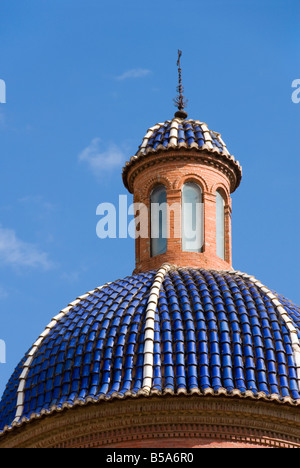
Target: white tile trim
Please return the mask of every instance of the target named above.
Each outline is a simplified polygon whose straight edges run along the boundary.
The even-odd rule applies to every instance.
[[[167,264],[163,264],[161,268],[158,270],[151,288],[146,310],[145,331],[144,354],[143,375],[142,392],[147,394],[151,391],[153,379],[153,366],[154,344],[155,317],[161,285],[163,281],[165,274],[171,269],[171,265]]]

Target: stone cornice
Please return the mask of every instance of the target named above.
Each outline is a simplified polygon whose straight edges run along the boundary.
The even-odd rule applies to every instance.
[[[123,169],[122,175],[124,184],[131,194],[133,191],[133,184],[136,176],[148,167],[150,167],[156,164],[167,163],[173,161],[197,161],[197,163],[213,167],[226,175],[230,182],[230,188],[231,192],[234,192],[240,183],[242,175],[242,171],[241,167],[234,157],[221,153],[215,151],[211,151],[207,149],[200,150],[193,148],[176,147],[174,148],[154,151],[147,154],[131,158],[129,162],[128,161]]]

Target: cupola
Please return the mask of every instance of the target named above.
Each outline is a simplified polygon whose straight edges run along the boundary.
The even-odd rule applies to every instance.
[[[235,191],[241,180],[242,172],[240,164],[229,152],[220,134],[209,129],[206,123],[197,120],[189,119],[184,107],[186,103],[182,94],[180,56],[180,50],[178,59],[179,75],[178,97],[174,100],[178,108],[173,119],[158,123],[148,129],[136,154],[130,158],[123,169],[123,180],[126,188],[133,194],[136,211],[136,272],[158,268],[163,263],[170,263],[182,267],[187,266],[220,269],[232,269],[231,222],[231,193]]]

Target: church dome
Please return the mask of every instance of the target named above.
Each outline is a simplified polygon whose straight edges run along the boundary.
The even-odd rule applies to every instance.
[[[300,349],[300,308],[267,288],[252,276],[234,270],[223,271],[176,267],[165,263],[160,269],[132,275],[100,287],[80,297],[55,316],[16,368],[7,386],[0,404],[1,432],[5,433],[40,417],[80,405],[102,404],[115,399],[136,399],[155,395],[161,398],[182,395],[204,397],[208,395],[243,399],[273,401],[279,404],[296,406],[300,404],[299,381]]]
[[[300,447],[300,308],[264,285],[252,276],[234,269],[232,265],[231,218],[232,209],[231,196],[241,181],[242,172],[239,163],[229,152],[219,133],[209,130],[205,123],[187,118],[181,84],[180,51],[178,51],[179,93],[175,101],[179,108],[174,118],[155,125],[148,130],[137,152],[126,164],[123,170],[123,184],[133,195],[135,224],[135,269],[131,275],[104,285],[79,297],[54,317],[17,366],[6,387],[0,405],[0,447],[126,447],[208,447],[212,445],[235,447],[256,446]]]

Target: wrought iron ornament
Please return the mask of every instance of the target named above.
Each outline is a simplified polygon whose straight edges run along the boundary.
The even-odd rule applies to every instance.
[[[184,89],[182,85],[181,72],[181,64],[180,59],[182,54],[182,50],[178,50],[178,57],[177,62],[179,78],[179,84],[177,88],[178,93],[179,93],[175,99],[174,100],[175,106],[178,107],[178,111],[175,114],[175,116],[181,118],[185,118],[187,117],[187,113],[183,110],[186,106],[188,101],[184,98],[183,93]]]

